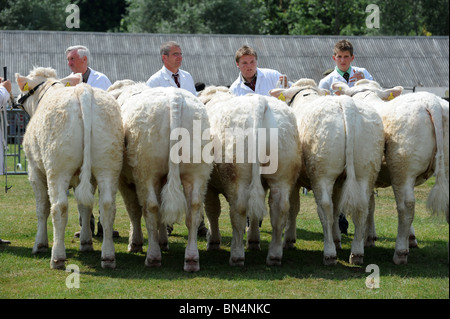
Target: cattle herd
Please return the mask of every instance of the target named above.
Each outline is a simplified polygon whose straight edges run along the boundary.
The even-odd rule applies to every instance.
[[[375,81],[361,80],[352,89],[342,82],[333,86],[341,95],[330,96],[328,91],[319,89],[313,80],[301,79],[289,88],[272,90],[269,96],[253,95],[233,96],[226,87],[208,87],[197,97],[180,88],[153,88],[129,80],[117,81],[106,92],[82,83],[79,73],[60,80],[52,68],[34,68],[28,76],[16,75],[16,81],[23,94],[19,101],[31,118],[22,144],[29,162],[29,178],[35,194],[38,224],[33,254],[48,250],[47,220],[51,212],[54,234],[50,266],[57,269],[64,268],[66,259],[64,234],[68,219],[67,189],[73,186],[81,219],[80,251],[93,250],[92,235],[89,225],[96,188],[99,193],[100,220],[103,227],[101,265],[105,268],[116,267],[114,244],[112,237],[117,189],[121,193],[131,222],[128,250],[132,252],[142,251],[145,242],[140,220],[143,216],[148,234],[148,245],[145,266],[161,266],[161,249],[168,249],[167,226],[185,219],[189,238],[185,251],[184,271],[194,272],[200,269],[196,232],[205,212],[209,222],[207,250],[219,249],[221,241],[219,225],[220,205],[219,194],[223,194],[229,204],[232,229],[232,238],[229,263],[236,266],[244,266],[246,222],[248,218],[247,249],[260,249],[258,223],[268,212],[273,232],[266,259],[267,265],[281,265],[283,248],[291,248],[296,240],[296,218],[300,208],[299,190],[301,186],[313,190],[324,235],[324,265],[336,264],[341,241],[338,219],[341,212],[352,218],[355,228],[349,260],[353,264],[363,264],[364,247],[375,245],[376,236],[374,220],[374,187],[392,187],[396,200],[399,224],[393,260],[395,264],[406,264],[409,248],[417,245],[412,224],[415,208],[414,187],[421,184],[434,174],[437,178],[427,200],[427,208],[434,213],[443,213],[449,221],[449,102],[429,93],[402,94],[402,87],[384,90]],[[267,192],[269,212],[265,203]]]

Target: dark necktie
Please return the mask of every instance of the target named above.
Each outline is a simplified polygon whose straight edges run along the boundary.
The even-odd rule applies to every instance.
[[[346,71],[343,75],[344,78],[347,82],[348,84],[349,78],[349,73],[347,72]]]
[[[180,84],[178,80],[179,74],[174,74],[172,75],[176,84],[178,88],[180,88]]]

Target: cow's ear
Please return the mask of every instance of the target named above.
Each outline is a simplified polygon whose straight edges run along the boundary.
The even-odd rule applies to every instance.
[[[269,91],[269,94],[274,97],[278,99],[284,99],[282,98],[284,95],[284,91],[285,93],[286,89],[276,88],[277,89],[273,89]]]
[[[335,92],[336,91],[335,95],[341,95],[343,92],[345,95],[346,90],[350,89],[349,88],[349,87],[346,83],[342,82],[336,82],[332,84],[332,88]]]
[[[390,89],[382,90],[378,91],[377,93],[380,98],[386,101],[389,101],[401,95],[403,91],[403,87],[399,86],[397,86],[395,87]]]
[[[17,73],[15,74],[16,80],[17,85],[18,83],[19,89],[23,92],[28,91],[34,86],[29,86],[31,85],[30,83],[31,81],[26,77],[21,76],[19,73]]]
[[[66,86],[75,86],[80,83],[82,82],[82,74],[80,73],[75,73],[77,74],[72,74],[60,80],[60,82],[64,84]]]

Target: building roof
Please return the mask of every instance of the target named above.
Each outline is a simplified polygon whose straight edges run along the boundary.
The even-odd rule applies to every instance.
[[[172,39],[181,45],[183,52],[183,69],[191,73],[195,82],[202,82],[208,85],[231,85],[238,76],[238,71],[235,65],[234,56],[236,50],[244,44],[248,44],[258,52],[258,67],[275,69],[288,76],[289,80],[295,81],[301,78],[312,78],[318,83],[326,70],[335,66],[331,57],[334,44],[345,37],[353,43],[355,59],[353,65],[366,68],[384,88],[400,85],[408,89],[418,86],[431,87],[446,87],[448,93],[449,79],[449,37],[354,37],[332,36],[279,36],[257,35],[163,34],[100,33],[92,32],[38,31],[11,31],[1,30],[0,35],[0,66],[8,66],[8,79],[13,79],[16,72],[26,76],[34,66],[51,67],[56,69],[58,76],[63,77],[71,73],[66,63],[65,48],[78,44],[87,46],[91,52],[90,67],[107,75],[113,84],[116,80],[129,79],[136,81],[145,81],[163,66],[158,48],[164,42]],[[13,84],[13,95],[19,94],[17,84]]]

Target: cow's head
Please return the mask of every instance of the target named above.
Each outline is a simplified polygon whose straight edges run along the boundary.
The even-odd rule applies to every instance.
[[[60,80],[56,79],[56,72],[54,69],[50,68],[35,67],[28,76],[23,76],[18,73],[15,74],[16,82],[19,88],[22,93],[18,100],[19,104],[22,105],[28,114],[32,115],[37,107],[37,101],[36,97],[38,94],[34,95],[37,91],[47,86],[47,82],[50,81],[54,82],[61,83],[65,86],[74,86],[82,82],[82,74],[72,74],[67,77]],[[28,101],[27,105],[24,104]]]
[[[385,101],[389,101],[400,95],[403,91],[403,87],[399,86],[392,88],[388,89],[384,89],[375,81],[363,79],[356,82],[355,86],[350,88],[346,83],[340,82],[336,82],[332,84],[332,89],[341,94],[345,94],[349,96],[353,96],[358,93],[370,91],[374,93],[381,99]]]
[[[294,97],[302,91],[306,91],[307,90],[316,94],[316,95],[323,96],[331,94],[328,90],[319,88],[314,80],[310,79],[300,79],[289,88],[287,89],[283,89],[279,88],[269,91],[270,95],[275,97],[286,102],[291,102]],[[304,93],[308,94],[307,92]]]

